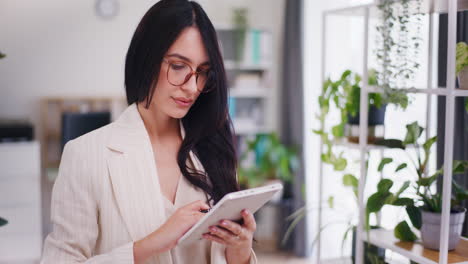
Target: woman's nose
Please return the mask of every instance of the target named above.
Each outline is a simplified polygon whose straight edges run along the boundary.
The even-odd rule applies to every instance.
[[[197,91],[197,78],[196,74],[192,74],[184,85],[182,85],[182,87],[183,89],[191,92],[192,93],[198,92]]]

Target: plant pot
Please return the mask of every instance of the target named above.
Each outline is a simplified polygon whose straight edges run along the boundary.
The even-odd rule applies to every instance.
[[[459,73],[458,76],[459,88],[462,89],[468,89],[468,67],[464,67]]]
[[[384,126],[380,125],[381,126],[369,126],[368,129],[367,142],[368,144],[372,144],[376,142],[384,139]],[[360,130],[358,125],[351,125],[347,124],[345,128],[345,134],[349,142],[355,143],[359,143],[359,138]]]
[[[440,240],[441,217],[441,213],[435,213],[422,210],[422,219],[421,236],[424,247],[435,250],[439,250]],[[450,215],[449,240],[449,250],[454,250],[459,242],[465,217],[466,209],[462,209],[464,210],[456,212],[452,211]]]
[[[290,251],[294,249],[295,233],[296,230],[293,230],[290,235],[288,239],[286,240],[284,244],[281,243],[288,229],[289,225],[291,222],[286,220],[288,216],[289,216],[294,213],[294,202],[292,198],[287,198],[289,199],[283,199],[278,203],[280,219],[279,224],[279,233],[280,235],[278,241],[278,248],[284,251]]]
[[[367,139],[368,143],[373,143],[384,138],[384,128],[386,108],[387,105],[383,105],[382,107],[378,108],[372,105],[369,109],[368,116],[368,135]],[[360,131],[359,127],[360,121],[360,113],[358,112],[355,117],[348,115],[348,122],[346,128],[345,133],[349,141],[355,143],[359,143],[359,135]]]
[[[369,109],[368,116],[368,125],[371,126],[383,125],[385,121],[385,117],[386,109],[387,105],[383,105],[379,108],[377,108],[373,105],[371,105]],[[360,123],[360,113],[358,112],[354,117],[350,115],[348,115],[348,124],[355,125],[359,125]]]
[[[364,242],[364,256],[365,260],[364,263],[367,264],[372,264],[371,260],[368,257],[368,253],[374,254],[384,261],[385,257],[385,250],[384,248],[380,248],[366,242]],[[355,264],[356,248],[356,227],[353,228],[352,243],[352,263]],[[375,226],[371,226],[371,229],[377,229],[380,227]]]

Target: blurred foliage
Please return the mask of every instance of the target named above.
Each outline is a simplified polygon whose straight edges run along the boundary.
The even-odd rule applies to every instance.
[[[267,180],[275,179],[279,179],[286,183],[292,183],[294,171],[296,171],[299,165],[298,156],[296,147],[289,147],[281,143],[276,133],[270,133],[268,134],[257,134],[253,140],[247,141],[247,150],[242,154],[238,172],[239,182],[242,186],[251,187],[259,186]],[[255,163],[248,167],[243,167],[242,165],[245,161],[248,155],[255,155]]]

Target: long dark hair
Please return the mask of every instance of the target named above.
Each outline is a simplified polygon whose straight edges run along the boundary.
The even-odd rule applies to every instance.
[[[178,153],[177,162],[184,177],[190,182],[204,191],[216,203],[227,193],[239,190],[236,175],[237,156],[234,146],[233,128],[227,106],[227,99],[228,95],[226,75],[215,29],[201,6],[196,2],[184,0],[161,0],[149,9],[140,22],[134,34],[126,57],[125,72],[125,85],[128,104],[146,102],[145,107],[148,108],[151,102],[164,55],[181,32],[187,27],[196,26],[201,34],[210,62],[210,77],[206,85],[214,86],[211,92],[200,94],[198,98],[182,121],[187,132]],[[205,172],[195,170],[187,166],[190,150],[198,157],[204,168]]]

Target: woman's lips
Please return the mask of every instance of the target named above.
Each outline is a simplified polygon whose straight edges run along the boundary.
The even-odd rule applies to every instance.
[[[177,105],[184,107],[187,107],[191,105],[192,101],[190,100],[183,99],[177,98],[173,98],[173,99]]]

